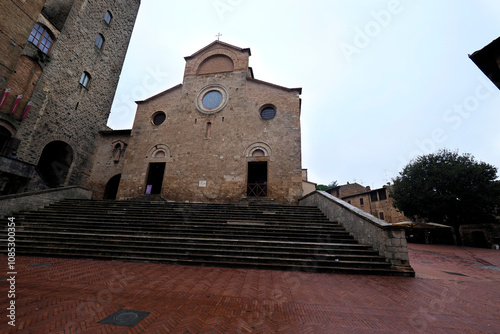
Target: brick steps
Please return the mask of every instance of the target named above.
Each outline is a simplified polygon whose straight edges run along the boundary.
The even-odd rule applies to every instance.
[[[235,205],[205,204],[134,201],[111,201],[65,200],[34,212],[16,214],[16,253],[20,255],[81,258],[92,258],[106,260],[146,261],[198,265],[207,265],[284,270],[299,270],[323,272],[401,275],[406,274],[390,267],[390,263],[367,245],[361,245],[336,222],[330,222],[317,208],[286,206],[271,204],[259,206],[257,202],[247,206]]]

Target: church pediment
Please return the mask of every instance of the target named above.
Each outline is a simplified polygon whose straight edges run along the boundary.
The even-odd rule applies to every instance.
[[[243,49],[220,41],[216,41],[201,49],[190,56],[186,57],[185,77],[190,76],[202,75],[232,72],[247,72],[248,70],[249,57],[251,54],[250,49],[247,48]]]

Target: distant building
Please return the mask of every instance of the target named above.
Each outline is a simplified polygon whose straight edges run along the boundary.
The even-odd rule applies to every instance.
[[[489,79],[500,89],[500,38],[498,38],[480,50],[475,52],[469,56],[470,58]]]
[[[304,196],[315,191],[317,186],[317,184],[308,180],[308,171],[307,169],[303,169],[302,172],[302,187],[303,193],[302,195]]]
[[[393,207],[393,200],[390,196],[389,191],[390,186],[389,185],[373,190],[369,187],[365,187],[356,183],[350,184],[348,184],[335,187],[327,190],[327,192],[366,212],[371,214],[376,217],[389,223],[396,223],[410,220],[409,218],[405,217],[403,213]]]

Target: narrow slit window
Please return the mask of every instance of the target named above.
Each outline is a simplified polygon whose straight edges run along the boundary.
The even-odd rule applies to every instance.
[[[79,82],[83,87],[88,88],[88,84],[89,84],[91,78],[88,72],[83,72]]]
[[[104,42],[104,38],[102,34],[98,34],[95,44],[98,49],[102,49]]]
[[[212,124],[211,122],[207,122],[206,133],[205,139],[210,139],[211,137],[211,128]]]
[[[105,22],[109,25],[111,22],[112,18],[112,14],[108,11],[106,11],[104,18]]]

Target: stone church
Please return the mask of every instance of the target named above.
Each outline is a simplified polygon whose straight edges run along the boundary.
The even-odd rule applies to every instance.
[[[198,202],[233,202],[246,197],[265,197],[281,203],[294,204],[302,195],[301,140],[300,120],[301,104],[301,88],[288,88],[256,79],[249,64],[250,49],[237,47],[220,41],[216,41],[185,58],[186,64],[182,83],[143,101],[139,101],[132,130],[101,131],[88,187],[93,190],[95,199],[107,198],[130,199],[145,195],[159,195],[166,200]]]

